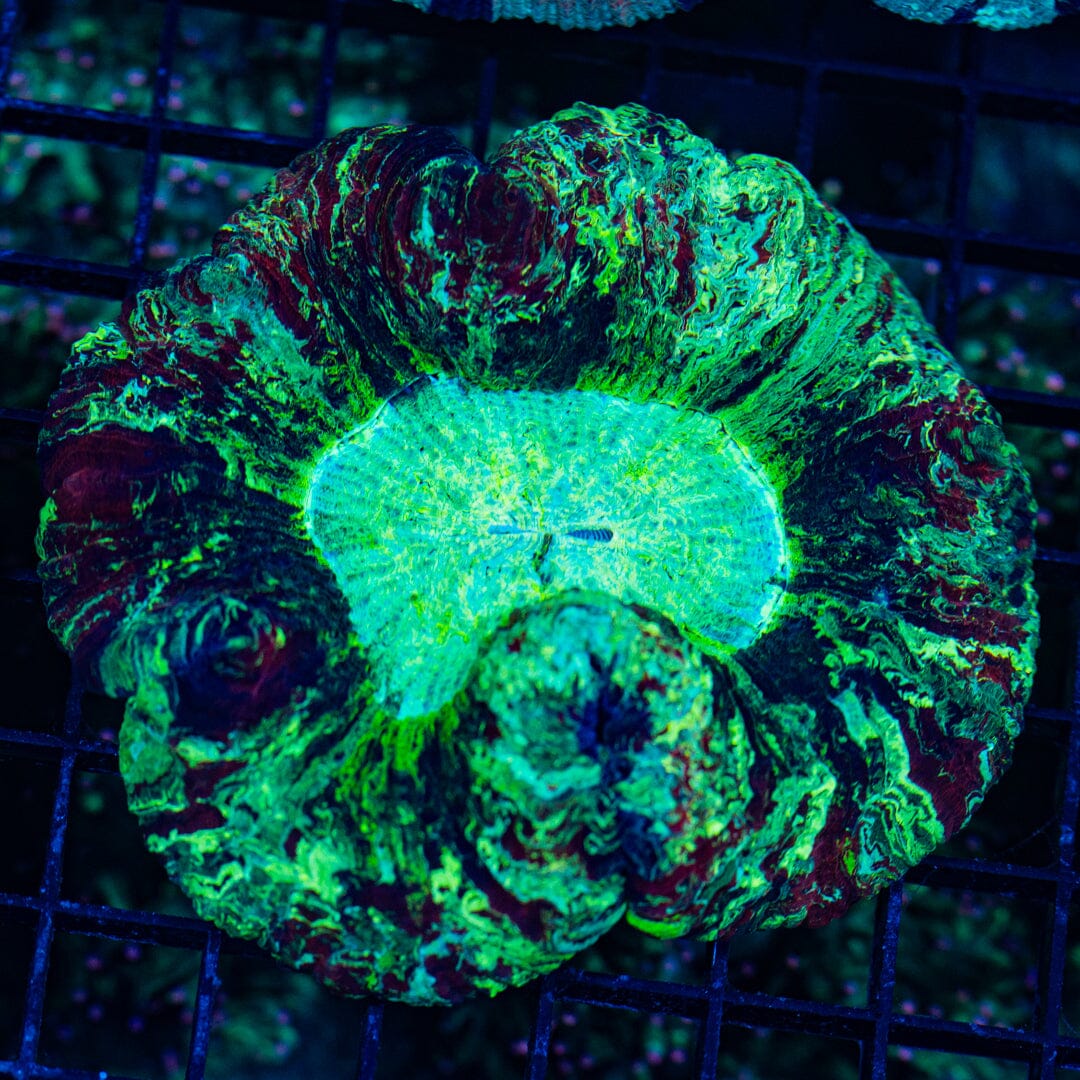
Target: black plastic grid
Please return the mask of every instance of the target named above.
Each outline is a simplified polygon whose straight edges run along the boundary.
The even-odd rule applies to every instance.
[[[947,59],[933,68],[855,60],[831,50],[819,2],[804,5],[795,31],[776,36],[784,45],[731,45],[713,23],[695,24],[696,15],[598,34],[565,33],[525,24],[455,24],[377,0],[330,0],[299,7],[286,0],[191,0],[185,5],[299,18],[322,26],[322,50],[309,137],[209,127],[168,117],[166,103],[183,0],[166,0],[150,112],[139,116],[0,96],[0,130],[141,150],[144,161],[127,266],[83,262],[51,254],[0,252],[0,283],[118,299],[144,278],[155,188],[163,154],[192,154],[224,161],[280,166],[326,133],[340,33],[351,26],[439,39],[439,48],[479,57],[471,124],[473,149],[483,154],[502,89],[520,65],[541,56],[563,64],[601,65],[605,46],[637,58],[625,71],[640,101],[679,115],[665,84],[672,73],[729,77],[734,83],[794,92],[798,107],[787,157],[813,178],[826,96],[884,95],[954,117],[945,213],[939,222],[849,211],[849,217],[880,251],[938,261],[941,271],[934,317],[947,344],[955,343],[966,270],[984,267],[1080,279],[1080,245],[1066,237],[1050,242],[972,228],[967,222],[978,122],[988,117],[1080,129],[1080,89],[1053,91],[996,81],[982,73],[985,32],[954,28],[934,30],[947,41]],[[788,998],[740,989],[729,975],[727,945],[714,948],[709,978],[700,985],[590,972],[569,965],[540,983],[523,1071],[532,1080],[550,1075],[552,1026],[558,1009],[572,1003],[688,1018],[698,1023],[697,1054],[684,1076],[717,1078],[721,1048],[734,1029],[789,1031],[857,1044],[860,1079],[895,1075],[888,1051],[900,1045],[1020,1064],[1032,1080],[1080,1072],[1080,1038],[1063,1033],[1062,1013],[1071,906],[1078,901],[1075,833],[1080,794],[1080,663],[1075,663],[1071,702],[1030,706],[1026,723],[1057,748],[1064,763],[1055,809],[1056,853],[1046,865],[1028,866],[995,859],[935,856],[908,874],[907,883],[1038,901],[1048,910],[1032,997],[1032,1023],[1022,1027],[987,1026],[897,1010],[894,998],[904,885],[896,884],[878,900],[864,1006]],[[24,1000],[0,1004],[21,1015],[17,1053],[0,1063],[0,1078],[60,1077],[93,1080],[107,1073],[42,1064],[40,1051],[52,944],[58,931],[197,951],[201,958],[185,1069],[186,1080],[200,1080],[206,1073],[221,955],[252,950],[198,920],[73,901],[60,895],[64,850],[75,771],[117,772],[116,747],[83,732],[84,689],[76,682],[70,686],[62,728],[50,732],[0,725],[0,752],[56,765],[52,812],[40,888],[33,894],[0,893],[0,917],[28,927],[33,949]],[[987,395],[1008,422],[1053,430],[1080,430],[1080,399],[986,386]],[[1041,548],[1036,566],[1044,607],[1069,612],[1080,584],[1080,553]],[[350,1075],[373,1079],[379,1066],[383,1026],[382,1006],[357,1004],[356,1066]],[[24,446],[34,439],[41,416],[31,410],[0,408],[0,446]],[[0,87],[5,87],[22,16],[19,0],[4,0],[0,30]],[[0,595],[38,600],[32,566],[7,570],[0,580]],[[1076,624],[1067,616],[1068,648],[1076,656]]]

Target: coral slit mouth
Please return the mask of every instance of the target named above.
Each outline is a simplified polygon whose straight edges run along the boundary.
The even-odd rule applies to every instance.
[[[307,528],[347,599],[354,631],[371,662],[380,703],[405,717],[443,706],[463,686],[483,640],[514,610],[574,589],[596,591],[656,611],[714,655],[746,647],[762,632],[783,595],[788,559],[776,493],[718,419],[654,402],[636,403],[597,392],[483,391],[459,380],[425,377],[387,400],[372,418],[330,448],[315,467],[305,509]]]

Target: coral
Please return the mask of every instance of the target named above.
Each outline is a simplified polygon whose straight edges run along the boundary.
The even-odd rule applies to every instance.
[[[702,0],[401,0],[425,11],[460,19],[481,19],[487,21],[528,18],[538,22],[556,25],[563,29],[583,28],[596,29],[613,25],[628,26],[642,20],[661,17],[680,10],[688,10]]]
[[[1055,17],[1080,10],[1077,0],[876,0],[881,6],[906,18],[933,23],[973,23],[986,29],[1003,30],[1028,28],[1051,22]]]
[[[120,320],[83,337],[51,403],[39,453],[47,494],[38,545],[51,627],[94,686],[129,700],[119,743],[130,804],[200,913],[346,992],[436,1003],[516,984],[551,969],[623,918],[659,936],[824,922],[892,879],[962,825],[1007,763],[1031,679],[1035,639],[1030,490],[993,413],[942,348],[893,274],[788,165],[753,155],[732,162],[680,125],[639,109],[578,106],[516,136],[484,167],[442,131],[393,125],[344,133],[301,157],[219,232],[211,254],[191,259],[127,302]]]
[[[537,22],[554,24],[564,29],[584,28],[597,29],[613,25],[628,26],[642,20],[660,17],[695,6],[700,0],[398,0],[425,11],[454,18],[486,20],[529,18]],[[1019,29],[1043,25],[1057,17],[1080,10],[1079,0],[875,0],[879,5],[908,19],[941,24],[972,23],[988,29]]]

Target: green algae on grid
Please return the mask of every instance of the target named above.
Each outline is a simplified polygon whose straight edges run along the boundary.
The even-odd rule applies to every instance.
[[[518,984],[555,967],[621,919],[662,937],[825,921],[894,879],[965,822],[1007,764],[1031,682],[1037,623],[1032,578],[1032,503],[1025,476],[991,409],[960,372],[891,271],[789,165],[759,156],[730,160],[681,125],[637,108],[576,107],[517,135],[484,167],[442,130],[394,126],[346,132],[300,157],[219,232],[211,253],[188,261],[127,302],[119,322],[82,340],[51,404],[39,451],[47,495],[38,539],[49,622],[90,684],[129,700],[119,742],[131,807],[200,914],[346,993],[436,1003]]]

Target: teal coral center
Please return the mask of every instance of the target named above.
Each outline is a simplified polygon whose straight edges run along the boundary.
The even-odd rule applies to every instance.
[[[653,402],[633,403],[600,392],[483,391],[453,379],[424,379],[388,400],[369,421],[334,445],[316,465],[306,506],[307,527],[345,595],[360,645],[370,658],[378,703],[403,717],[437,710],[462,689],[482,643],[513,611],[574,589],[592,590],[660,612],[710,653],[729,653],[752,643],[784,594],[787,558],[776,495],[718,418]]]

